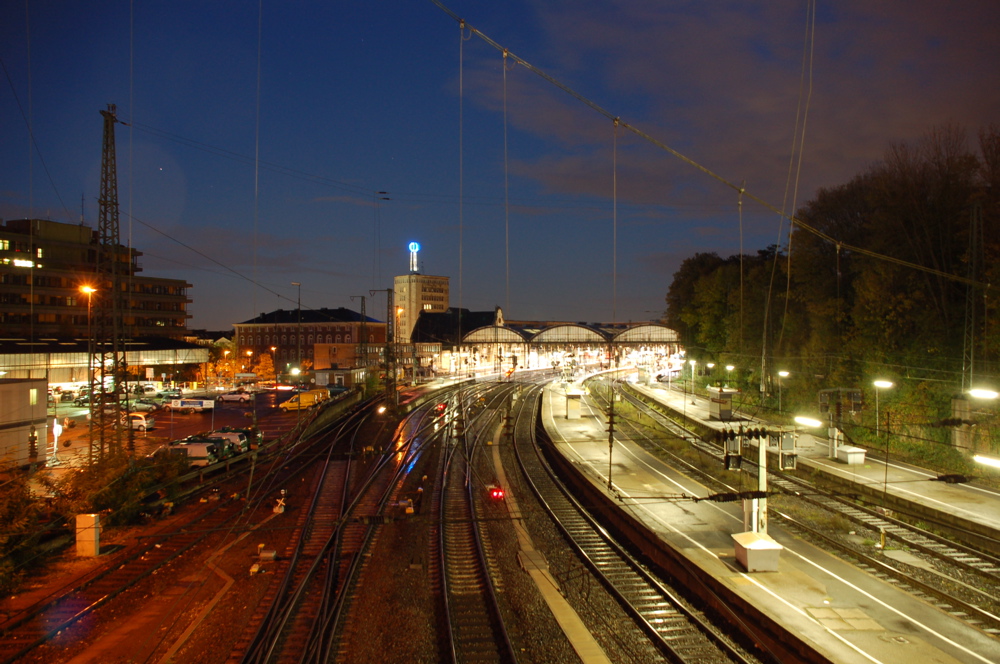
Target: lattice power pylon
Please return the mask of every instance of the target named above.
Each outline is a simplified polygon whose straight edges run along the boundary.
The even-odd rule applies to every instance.
[[[126,422],[122,423],[123,406],[127,406],[128,379],[123,332],[123,316],[125,300],[123,272],[127,270],[131,258],[129,249],[120,245],[119,209],[118,204],[114,126],[117,121],[115,105],[109,104],[107,110],[102,110],[103,122],[103,144],[100,188],[96,280],[97,291],[93,303],[91,370],[91,458],[96,444],[98,456],[121,451],[124,434],[127,430],[127,452],[134,454],[134,437],[127,421],[128,413],[124,414]]]

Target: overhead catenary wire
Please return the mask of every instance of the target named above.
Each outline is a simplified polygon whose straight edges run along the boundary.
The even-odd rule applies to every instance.
[[[790,210],[793,215],[797,205],[798,190],[801,171],[808,115],[810,107],[813,84],[813,61],[815,42],[815,24],[816,8],[814,0],[807,3],[806,34],[804,38],[802,72],[800,77],[799,106],[796,113],[796,129],[793,135],[793,144],[789,164],[789,182],[791,178],[792,161],[797,154],[791,206],[786,208],[784,200],[782,210]],[[784,305],[780,330],[776,347],[780,349],[788,316],[788,309],[791,291],[792,257],[792,245],[793,235],[789,226],[787,250],[786,285]],[[800,116],[801,118],[801,136],[799,130]],[[786,199],[788,188],[788,181],[786,181]],[[807,89],[803,95],[803,86]],[[779,222],[779,239],[781,234]],[[775,267],[778,262],[775,256]],[[774,271],[772,268],[772,283]],[[770,287],[768,296],[770,299]],[[796,141],[798,148],[796,152]]]
[[[504,199],[505,221],[505,268],[506,286],[505,309],[510,311],[510,254],[509,231],[509,173],[508,150],[508,128],[507,105],[507,51],[504,49],[502,66],[503,72],[503,139],[504,161]]]
[[[862,255],[937,276],[949,280],[968,284],[988,290],[994,288],[993,284],[974,281],[966,277],[956,275],[870,250],[841,242],[827,233],[798,218],[792,213],[787,213],[771,203],[752,193],[744,192],[744,196],[768,210],[781,216],[791,224],[824,240],[831,244],[838,244],[846,250]],[[666,152],[691,167],[736,192],[741,191],[739,185],[715,172],[630,123],[620,121],[620,126],[652,145]],[[619,117],[542,70],[512,53],[508,49],[509,57],[517,63],[608,119],[613,121]],[[505,48],[461,18],[439,0],[429,0],[470,32],[470,36],[475,35],[489,45],[501,51]]]

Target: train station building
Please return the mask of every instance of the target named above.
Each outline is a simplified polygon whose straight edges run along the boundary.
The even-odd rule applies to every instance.
[[[498,307],[492,312],[475,312],[451,308],[442,313],[422,312],[415,325],[410,340],[416,348],[423,344],[440,344],[442,351],[434,358],[420,358],[422,363],[417,369],[417,378],[459,374],[485,375],[492,374],[508,376],[517,371],[553,368],[570,370],[585,366],[634,366],[653,374],[666,368],[668,359],[680,350],[680,339],[676,331],[662,324],[653,322],[606,323],[506,320],[502,308]]]

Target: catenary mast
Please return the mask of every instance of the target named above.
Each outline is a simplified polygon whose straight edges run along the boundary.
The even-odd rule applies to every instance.
[[[114,126],[117,121],[115,105],[109,104],[107,110],[102,110],[103,122],[103,143],[100,188],[97,254],[97,267],[93,333],[94,354],[91,360],[91,367],[97,374],[96,394],[91,395],[91,416],[95,432],[99,440],[99,455],[122,451],[123,427],[121,423],[123,407],[127,405],[128,383],[123,331],[123,316],[125,301],[123,270],[128,269],[129,250],[121,246],[118,202]],[[134,438],[128,425],[128,453],[134,453]]]

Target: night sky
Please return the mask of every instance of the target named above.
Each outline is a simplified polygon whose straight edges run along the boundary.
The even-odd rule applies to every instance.
[[[1000,121],[1000,2],[912,1],[818,3],[813,27],[810,3],[550,0],[500,2],[449,0],[443,4],[480,33],[578,95],[574,96],[514,60],[476,34],[462,33],[454,17],[430,0],[308,1],[37,1],[0,3],[0,52],[5,76],[0,101],[0,218],[36,217],[97,225],[102,136],[102,108],[118,105],[117,161],[122,239],[140,250],[144,275],[188,280],[193,328],[224,329],[267,310],[295,308],[299,281],[303,308],[361,306],[349,298],[385,288],[408,269],[407,243],[421,243],[421,272],[451,277],[451,304],[479,311],[502,305],[507,318],[598,322],[656,319],[676,268],[695,251],[750,252],[785,241],[787,226],[777,214],[745,198],[741,213],[738,193],[684,160],[614,123],[586,101],[774,206],[787,211],[864,170],[894,142],[915,142],[938,125],[966,127],[972,144],[978,129]],[[369,300],[368,311],[383,319],[384,297]]]

